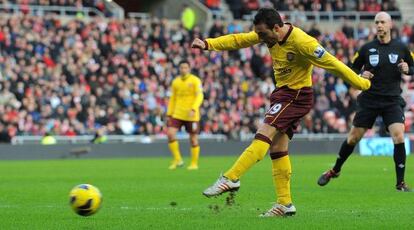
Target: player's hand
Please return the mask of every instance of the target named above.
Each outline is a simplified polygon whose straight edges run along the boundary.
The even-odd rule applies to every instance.
[[[365,71],[361,74],[361,78],[362,77],[369,80],[373,77],[375,76],[369,71]]]
[[[195,117],[195,110],[190,110],[189,115],[190,119],[191,118]]]
[[[402,59],[401,58],[399,65],[398,63],[398,68],[400,72],[404,74],[408,74],[409,70],[409,67],[407,63]]]
[[[192,48],[196,48],[204,50],[206,47],[206,45],[203,40],[199,39],[200,38],[195,38],[191,45]]]

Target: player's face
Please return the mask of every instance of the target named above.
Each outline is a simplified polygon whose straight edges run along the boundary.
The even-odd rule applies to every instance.
[[[256,27],[254,29],[257,34],[258,34],[260,41],[265,43],[269,45],[270,46],[274,45],[278,40],[278,36],[274,29],[269,29],[267,25],[263,23],[259,24],[254,26]]]
[[[385,15],[377,15],[376,19],[375,17],[375,22],[377,33],[378,36],[382,37],[386,36],[390,34],[391,26],[391,20]]]
[[[184,76],[190,73],[190,68],[189,64],[185,63],[182,63],[179,67],[180,71],[180,75],[183,76]]]

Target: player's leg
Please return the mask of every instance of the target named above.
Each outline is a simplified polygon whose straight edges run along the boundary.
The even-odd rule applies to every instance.
[[[197,122],[191,122],[191,131],[187,131],[189,132],[191,148],[190,150],[191,154],[191,162],[189,166],[186,168],[189,170],[197,170],[198,168],[198,161],[199,157],[200,149],[198,138],[199,123]]]
[[[329,182],[331,178],[335,178],[338,177],[342,167],[345,162],[352,153],[356,145],[360,140],[368,129],[372,127],[376,119],[379,114],[379,110],[375,110],[364,108],[359,108],[355,115],[353,122],[353,126],[350,131],[346,140],[342,144],[337,157],[335,164],[333,168],[326,171],[320,176],[317,182],[320,186],[324,186]]]
[[[272,146],[270,147],[269,154],[272,161],[272,174],[275,187],[275,191],[277,199],[276,204],[270,209],[266,212],[260,215],[264,217],[267,216],[287,216],[296,214],[296,209],[292,203],[290,187],[290,183],[291,173],[292,173],[290,160],[288,154],[288,150],[289,136],[285,133],[278,132],[275,136],[273,140]]]
[[[276,128],[264,123],[259,128],[252,143],[247,147],[235,163],[224,175],[227,178],[231,180],[236,181],[252,166],[259,161],[263,159],[272,143],[273,138],[277,132]]]
[[[269,154],[272,161],[272,174],[274,183],[276,190],[275,190],[277,198],[277,203],[284,205],[287,205],[292,203],[290,191],[290,187],[291,167],[290,161],[288,153],[288,148],[289,138],[287,134],[283,133],[277,133],[274,138],[272,145],[270,148]]]
[[[180,121],[173,118],[170,118],[168,121],[167,135],[168,139],[168,146],[173,157],[173,161],[171,163],[169,167],[169,169],[175,169],[179,167],[183,166],[183,162],[180,151],[179,146],[179,144],[176,138],[176,134],[179,129],[181,126]]]
[[[224,192],[237,189],[240,185],[239,178],[252,167],[252,166],[263,158],[272,144],[273,139],[277,133],[281,132],[285,133],[289,129],[290,129],[297,124],[299,120],[309,112],[312,106],[313,96],[313,92],[311,88],[303,88],[299,90],[294,90],[286,87],[282,87],[275,90],[270,97],[272,105],[270,109],[266,112],[264,121],[260,126],[252,142],[244,151],[235,163],[215,184],[204,191],[204,195],[209,196],[214,196]]]
[[[191,160],[190,165],[186,168],[189,170],[193,170],[198,169],[198,160],[200,153],[200,146],[198,142],[198,134],[194,133],[193,133],[189,135],[191,136],[190,137],[191,151],[190,149],[191,155]]]
[[[239,178],[251,168],[255,164],[259,161],[263,159],[269,148],[272,142],[273,137],[277,132],[276,128],[264,123],[260,127],[256,134],[254,139],[250,145],[246,148],[237,160],[229,170],[222,176],[218,179],[216,183],[211,186],[204,191],[203,194],[208,197],[219,195],[225,192],[237,190],[240,186]]]
[[[280,131],[274,136],[272,144],[270,148],[270,156],[272,160],[272,173],[277,199],[276,204],[266,212],[261,215],[261,217],[269,217],[290,216],[296,214],[296,209],[292,202],[290,188],[290,183],[291,173],[292,173],[290,160],[288,154],[288,148],[289,140],[293,137],[293,133],[296,129],[301,119],[307,114],[308,114],[312,106],[313,96],[311,87],[306,89],[302,89],[291,95],[295,95],[289,103],[284,105],[283,101],[280,105],[276,104],[267,112],[265,121],[275,127]],[[286,93],[281,94],[286,96]]]
[[[186,168],[189,170],[194,170],[198,169],[198,162],[199,158],[200,148],[198,140],[198,134],[194,133],[192,133],[191,135],[190,133],[190,138],[191,150],[190,148],[191,156],[191,160],[190,165]]]
[[[394,154],[393,156],[395,165],[396,177],[396,189],[400,191],[411,191],[407,184],[406,184],[404,180],[406,164],[406,154],[404,138],[404,133],[405,129],[404,122],[404,114],[403,107],[399,106],[392,106],[392,107],[385,109],[383,113],[383,119],[386,126],[392,138],[394,145]]]

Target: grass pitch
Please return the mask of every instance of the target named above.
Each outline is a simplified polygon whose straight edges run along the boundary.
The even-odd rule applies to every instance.
[[[335,159],[334,155],[325,156],[317,155],[307,156],[291,155],[293,171],[292,188],[294,203],[297,209],[297,215],[289,218],[257,218],[260,213],[270,208],[275,199],[272,181],[270,159],[266,158],[250,170],[242,179],[242,185],[232,206],[226,204],[226,195],[216,198],[206,198],[201,195],[202,191],[216,180],[220,173],[230,167],[236,157],[202,157],[199,171],[187,171],[184,167],[174,171],[167,170],[170,158],[101,159],[81,160],[19,161],[0,161],[0,229],[198,229],[413,229],[414,193],[406,193],[396,192],[394,188],[395,175],[392,157],[366,157],[352,156],[343,169],[342,175],[325,187],[319,187],[315,182],[323,171],[329,168]],[[97,214],[89,217],[78,216],[70,210],[68,193],[72,187],[82,183],[89,183],[98,187],[104,195],[103,206]],[[409,184],[414,185],[414,159],[408,156],[406,178]]]

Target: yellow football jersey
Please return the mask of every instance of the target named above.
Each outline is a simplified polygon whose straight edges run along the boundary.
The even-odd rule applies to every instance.
[[[171,87],[171,94],[168,106],[167,115],[172,117],[178,119],[186,121],[200,121],[200,113],[199,108],[203,100],[203,90],[201,80],[196,76],[188,73],[185,77],[177,76],[173,81]],[[191,109],[195,111],[195,115],[193,117],[189,117]]]
[[[324,49],[314,38],[310,36],[300,29],[289,24],[290,28],[285,38],[282,42],[278,42],[273,46],[268,48],[273,61],[273,68],[275,73],[276,87],[286,86],[292,89],[298,89],[312,86],[312,81],[311,77],[313,65],[323,68],[329,72],[343,79],[357,89],[365,90],[370,87],[370,81],[359,76],[343,63]],[[210,38],[206,39],[208,50],[231,50],[245,48],[260,43],[258,35],[253,31],[246,33],[232,34],[223,36],[216,38]]]

